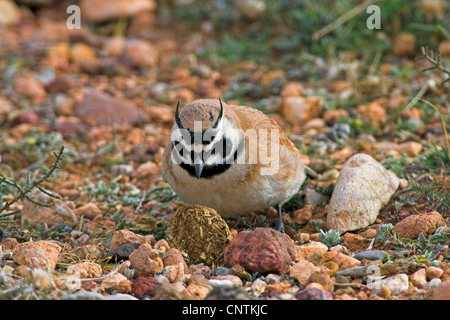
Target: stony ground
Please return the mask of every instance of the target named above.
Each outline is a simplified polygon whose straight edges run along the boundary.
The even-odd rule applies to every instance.
[[[312,1],[299,5],[282,1],[264,6],[264,1],[197,1],[187,6],[181,2],[113,1],[105,8],[104,1],[27,1],[31,6],[8,0],[0,1],[0,196],[0,299],[360,299],[450,299],[450,218],[448,117],[450,108],[447,64],[450,56],[449,13],[446,1],[391,1],[383,6],[383,31],[366,30],[364,12],[354,15],[339,26],[334,22],[356,6],[352,1],[342,1],[332,10],[324,10]],[[189,103],[197,98],[221,98],[228,103],[256,107],[277,121],[302,153],[304,162],[318,174],[308,177],[298,194],[282,207],[286,234],[273,231],[277,211],[257,212],[240,220],[223,220],[213,209],[184,206],[166,183],[161,168],[161,155],[170,136],[176,102]],[[67,5],[79,3],[83,18],[81,30],[67,28]],[[315,42],[312,35],[327,24],[335,27]],[[433,51],[421,52],[421,46],[429,46]]]

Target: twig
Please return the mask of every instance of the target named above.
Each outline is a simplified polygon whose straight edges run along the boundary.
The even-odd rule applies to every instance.
[[[29,197],[28,194],[30,192],[36,187],[43,192],[48,195],[55,198],[60,198],[57,196],[52,194],[41,187],[39,185],[49,177],[52,175],[55,170],[59,168],[58,164],[61,160],[64,152],[64,146],[62,146],[59,154],[54,153],[56,159],[49,171],[45,174],[38,180],[34,181],[31,183],[29,174],[27,177],[27,180],[23,188],[21,187],[15,182],[10,181],[3,177],[1,178],[0,183],[6,183],[16,188],[19,192],[10,202],[6,202],[4,206],[0,207],[0,212],[6,211],[15,203],[19,201],[24,198],[38,205],[48,207],[48,205],[38,202]],[[13,213],[1,214],[0,217],[11,214]]]
[[[445,61],[441,63],[441,53],[437,50],[437,55],[431,50],[427,47],[423,47],[421,48],[423,55],[421,56],[416,58],[416,60],[426,59],[428,61],[433,65],[432,67],[424,69],[421,71],[424,72],[429,71],[437,69],[447,75],[447,78],[440,83],[443,84],[450,80],[450,69],[447,68]]]

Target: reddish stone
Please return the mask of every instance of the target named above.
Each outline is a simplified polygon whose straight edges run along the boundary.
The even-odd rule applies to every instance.
[[[253,231],[243,231],[237,234],[232,240],[226,249],[224,254],[225,264],[231,266],[236,265],[240,265],[250,272],[259,272],[263,274],[273,273],[277,274],[284,273],[288,270],[289,264],[295,259],[295,251],[293,243],[288,236],[275,230],[268,228],[258,228]]]
[[[158,284],[157,280],[153,277],[138,277],[131,285],[132,290],[132,294],[137,297],[147,296],[154,297],[158,286]]]

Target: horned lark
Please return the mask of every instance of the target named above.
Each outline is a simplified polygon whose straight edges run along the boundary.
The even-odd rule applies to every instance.
[[[281,217],[281,205],[297,193],[305,178],[305,168],[301,160],[300,153],[276,122],[258,110],[246,106],[228,105],[220,100],[202,99],[186,105],[180,112],[178,103],[171,138],[165,149],[163,159],[163,171],[168,182],[180,199],[187,203],[207,206],[213,208],[223,217],[239,217],[274,206],[278,207],[278,220],[274,229],[284,232],[284,227]]]

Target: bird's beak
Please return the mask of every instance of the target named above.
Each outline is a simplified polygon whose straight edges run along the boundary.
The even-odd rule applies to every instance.
[[[195,161],[194,164],[195,169],[195,173],[198,180],[201,176],[201,175],[203,168],[203,162],[199,156]]]

